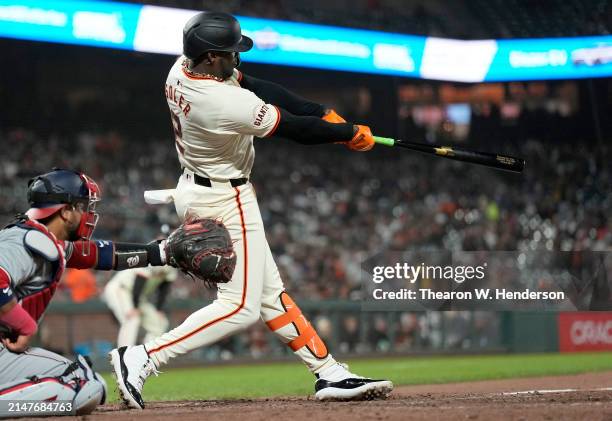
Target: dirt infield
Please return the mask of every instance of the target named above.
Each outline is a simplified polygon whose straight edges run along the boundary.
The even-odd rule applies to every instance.
[[[126,411],[118,405],[105,405],[87,418],[98,420],[125,420],[137,418],[180,421],[199,420],[239,420],[243,421],[281,419],[295,421],[335,421],[368,419],[377,420],[546,420],[571,420],[612,421],[612,372],[555,377],[533,378],[436,385],[405,386],[397,388],[386,401],[321,403],[308,398],[288,398],[208,401],[148,402],[145,411]],[[541,391],[534,393],[521,393],[534,390]]]

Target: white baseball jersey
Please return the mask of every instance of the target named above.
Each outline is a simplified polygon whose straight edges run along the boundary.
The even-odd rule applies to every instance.
[[[179,161],[182,166],[200,175],[216,180],[226,180],[240,178],[248,178],[254,161],[253,136],[264,137],[272,135],[278,124],[281,115],[275,106],[267,104],[252,92],[240,87],[241,72],[234,70],[234,76],[223,82],[214,77],[190,72],[184,65],[185,57],[180,57],[170,70],[165,87],[165,94],[171,112]]]

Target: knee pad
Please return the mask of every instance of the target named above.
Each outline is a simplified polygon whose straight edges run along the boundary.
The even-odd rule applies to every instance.
[[[96,381],[102,386],[102,395],[99,404],[102,405],[106,402],[106,399],[108,395],[108,387],[106,382],[102,376],[102,375],[97,372],[94,372],[94,376]]]
[[[321,359],[327,357],[328,351],[325,344],[297,305],[286,292],[282,292],[279,297],[280,303],[285,313],[277,317],[266,322],[269,329],[276,332],[286,326],[291,324],[297,332],[297,337],[289,341],[287,345],[295,352],[305,347],[317,358]],[[280,336],[286,336],[281,334],[277,332]]]
[[[95,382],[99,383],[102,389],[102,394],[98,403],[101,405],[105,403],[107,395],[108,388],[106,383],[103,377],[98,373],[93,371],[93,365],[90,360],[88,356],[77,355],[77,361],[83,371],[86,380]]]
[[[68,371],[63,374],[64,378],[71,377],[70,382],[74,384],[75,388],[75,394],[72,400],[74,409],[76,415],[86,415],[91,413],[99,405],[104,403],[106,398],[107,388],[106,383],[102,377],[97,373],[93,371],[92,364],[89,358],[78,354],[75,364],[77,367],[71,371]]]
[[[79,389],[73,399],[74,408],[76,415],[85,415],[89,414],[100,404],[105,400],[105,388],[103,384],[97,380],[88,380],[83,382],[79,385]]]
[[[67,401],[72,402],[75,395],[75,384],[65,382],[59,377],[30,377],[32,378],[23,379],[2,385],[0,389],[0,396],[2,400],[26,400],[43,402],[48,401]]]
[[[42,402],[58,402],[63,401],[72,403],[72,407],[59,406],[57,413],[48,413],[45,415],[85,415],[91,413],[97,406],[100,402],[104,392],[102,384],[94,380],[89,381],[76,377],[68,381],[64,381],[61,377],[34,377],[18,381],[4,386],[0,393],[2,400],[12,400]],[[35,412],[29,413],[27,411],[20,413],[20,416],[40,416],[40,412]]]
[[[79,355],[76,362],[70,364],[61,376],[32,377],[9,383],[0,387],[0,399],[5,400],[25,400],[41,402],[63,401],[72,402],[72,414],[81,415],[89,414],[100,404],[104,403],[106,396],[106,384],[103,378],[92,370],[89,362],[83,357]],[[55,415],[68,415],[64,410]],[[40,412],[30,414],[24,413],[26,415],[39,416]]]

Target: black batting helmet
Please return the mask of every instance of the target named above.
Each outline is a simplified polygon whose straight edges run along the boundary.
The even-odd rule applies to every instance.
[[[219,12],[201,12],[189,19],[185,25],[183,31],[183,54],[188,58],[194,60],[206,52],[211,51],[244,52],[250,50],[253,45],[252,39],[241,34],[241,30],[239,22],[230,14]]]

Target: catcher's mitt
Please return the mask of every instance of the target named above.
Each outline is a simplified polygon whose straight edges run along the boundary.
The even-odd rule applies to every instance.
[[[182,270],[192,276],[208,283],[225,283],[231,280],[235,268],[236,257],[230,235],[223,223],[219,220],[188,218],[181,226],[171,233],[166,241],[165,248],[167,263]]]

